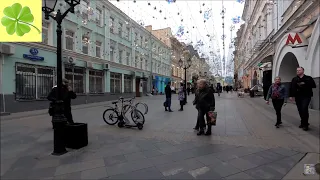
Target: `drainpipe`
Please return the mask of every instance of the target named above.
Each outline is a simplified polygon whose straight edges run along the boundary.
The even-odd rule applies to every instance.
[[[4,60],[4,56],[2,53],[1,58],[1,63],[2,65],[0,66],[1,68],[0,67],[1,77],[1,84],[0,84],[2,96],[3,109],[3,113],[6,113],[6,109],[5,98],[3,88],[3,72]]]

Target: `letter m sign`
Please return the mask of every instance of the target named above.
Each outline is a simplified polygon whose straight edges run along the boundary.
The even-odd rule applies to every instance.
[[[294,37],[293,39],[291,35],[292,34],[289,34],[286,42],[286,45],[291,45],[289,44],[294,45],[295,45],[296,41],[298,43],[296,44],[301,44],[302,42],[302,41],[299,35],[298,34],[297,32]]]

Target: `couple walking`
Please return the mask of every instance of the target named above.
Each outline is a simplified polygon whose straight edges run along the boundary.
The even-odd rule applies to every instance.
[[[290,101],[295,101],[301,119],[301,123],[299,128],[303,128],[303,130],[307,131],[309,126],[308,119],[309,121],[309,114],[308,110],[311,99],[313,95],[312,89],[317,87],[312,77],[304,74],[304,67],[297,67],[297,76],[292,79],[289,91],[287,89],[285,85],[281,84],[281,77],[275,77],[275,83],[270,86],[266,99],[266,103],[269,104],[269,100],[271,97],[273,106],[276,112],[277,117],[277,121],[275,125],[278,129],[282,123],[281,118],[281,111],[282,107],[286,105],[288,96],[288,91],[289,93]]]
[[[165,110],[165,111],[172,112],[174,112],[171,109],[171,101],[172,93],[171,89],[170,85],[171,87],[171,82],[168,82],[166,88],[165,86],[165,90],[166,100],[164,104]],[[185,104],[185,96],[184,92],[185,92],[184,84],[182,82],[181,85],[179,89],[178,95],[178,99],[180,102],[180,107],[179,111],[183,111],[183,107]]]

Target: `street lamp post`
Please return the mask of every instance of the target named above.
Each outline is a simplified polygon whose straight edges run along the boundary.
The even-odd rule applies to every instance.
[[[74,13],[74,7],[79,4],[80,4],[80,0],[64,0],[70,6],[63,14],[59,9],[54,16],[53,14],[58,0],[44,0],[44,7],[42,7],[42,11],[44,12],[46,21],[47,19],[48,21],[50,17],[57,22],[57,31],[56,29],[57,35],[57,89],[56,100],[53,105],[54,111],[53,118],[52,116],[52,121],[54,129],[54,150],[52,155],[62,155],[68,152],[65,147],[64,134],[65,130],[65,126],[67,122],[66,118],[64,115],[64,103],[62,99],[62,90],[61,92],[62,86],[62,43],[61,45],[62,37],[62,30],[61,25],[63,20],[69,12]]]
[[[186,92],[187,86],[187,69],[191,67],[192,62],[190,57],[189,54],[190,53],[185,53],[185,58],[184,56],[185,61],[182,61],[181,58],[178,62],[181,69],[182,67],[184,70],[184,78],[185,76],[184,84],[185,89],[184,87],[185,104],[186,102],[187,104],[187,90]]]

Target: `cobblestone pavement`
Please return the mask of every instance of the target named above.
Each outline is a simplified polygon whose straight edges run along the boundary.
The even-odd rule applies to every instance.
[[[75,121],[88,123],[89,135],[89,145],[79,150],[72,150],[63,156],[57,157],[50,155],[53,144],[50,117],[38,114],[34,116],[30,113],[25,117],[19,116],[15,119],[1,122],[1,179],[8,179],[281,179],[309,152],[319,153],[319,115],[318,111],[312,111],[310,121],[312,125],[310,131],[305,132],[298,128],[299,120],[293,105],[287,105],[283,111],[283,127],[278,129],[274,128],[275,116],[272,107],[266,106],[260,98],[237,98],[235,94],[224,94],[220,97],[216,97],[216,109],[218,113],[217,126],[213,127],[213,135],[209,137],[202,136],[198,137],[192,129],[194,127],[197,113],[191,103],[187,104],[183,112],[176,111],[179,106],[175,96],[173,100],[173,113],[165,112],[162,106],[165,96],[157,96],[140,98],[139,100],[147,103],[149,107],[149,112],[146,116],[146,122],[143,131],[132,128],[126,128],[120,129],[116,126],[107,126],[102,119],[103,106],[88,107],[83,109],[77,109],[73,111]],[[190,103],[193,99],[192,94],[189,98]]]

